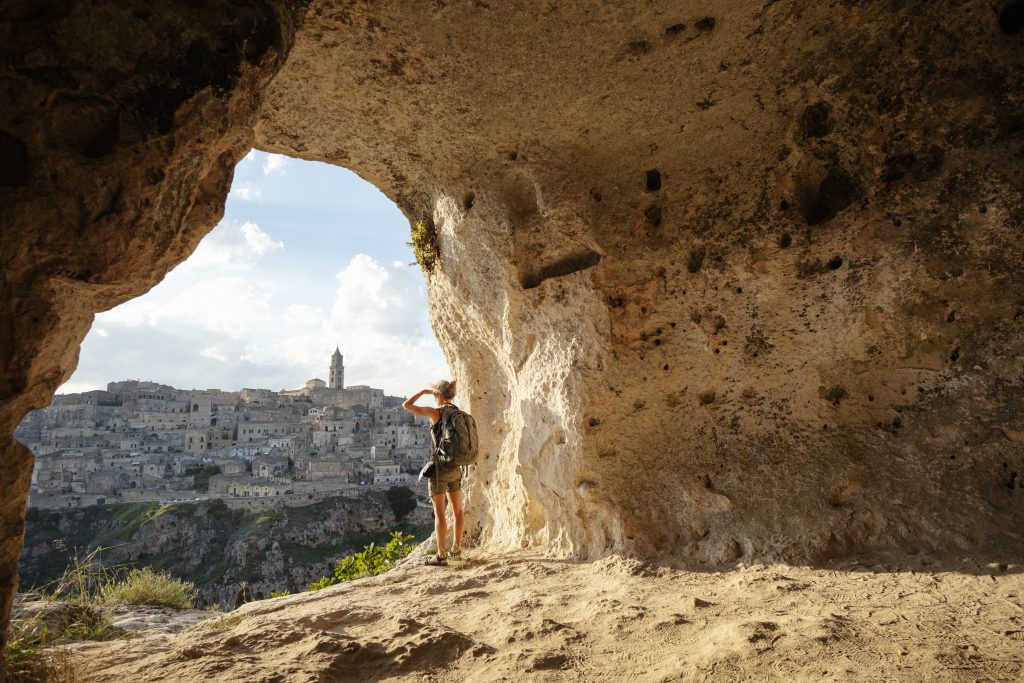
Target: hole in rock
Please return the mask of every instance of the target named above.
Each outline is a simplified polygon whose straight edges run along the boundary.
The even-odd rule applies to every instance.
[[[675,36],[685,31],[688,26],[684,23],[677,23],[670,26],[665,29],[665,34],[669,36]]]
[[[831,131],[832,125],[830,117],[831,111],[831,107],[825,102],[820,101],[805,108],[801,116],[800,124],[803,135],[807,138],[816,138],[825,137]]]
[[[644,210],[645,221],[653,228],[657,228],[660,227],[662,219],[662,210],[660,205],[654,204]]]
[[[463,201],[463,205],[466,210],[472,209],[475,201],[475,193],[471,191],[465,195]]]
[[[430,427],[400,406],[403,399],[450,374],[430,326],[422,274],[409,247],[410,222],[385,195],[347,169],[254,151],[238,163],[223,217],[189,257],[146,294],[98,315],[81,348],[78,368],[48,407],[28,414],[15,435],[37,455],[28,518],[29,536],[64,507],[97,522],[74,529],[78,549],[99,545],[103,534],[117,533],[128,544],[105,551],[100,560],[111,565],[134,560],[197,584],[200,606],[234,605],[245,580],[250,594],[305,590],[310,581],[289,584],[289,572],[263,573],[268,559],[308,569],[370,542],[387,542],[391,526],[375,530],[352,549],[342,547],[356,527],[310,536],[307,519],[345,518],[352,509],[369,518],[391,487],[411,486],[426,456]],[[61,574],[68,558],[47,542],[57,536],[48,531],[47,541],[34,550],[40,560],[21,564],[22,585],[41,585]],[[164,528],[159,550],[149,547],[136,530]],[[410,531],[421,541],[428,533],[429,520],[412,512]],[[177,530],[199,527],[207,540],[189,546]],[[417,486],[388,509],[426,498]]]
[[[27,150],[23,142],[10,134],[0,131],[0,186],[16,187],[27,183],[29,174],[29,163]]]
[[[602,256],[595,251],[591,250],[585,252],[568,255],[535,271],[522,277],[521,284],[524,289],[536,288],[547,279],[566,276],[599,265]]]
[[[701,32],[708,32],[713,30],[716,25],[716,19],[712,17],[704,17],[697,21],[695,24],[696,29]]]
[[[655,192],[661,189],[662,182],[660,171],[654,169],[646,171],[646,188],[648,192]]]
[[[1020,33],[1024,28],[1024,0],[1016,0],[1007,4],[1001,11],[999,15],[999,26],[1001,31],[1006,34],[1013,35]]]
[[[687,263],[687,269],[689,273],[696,273],[700,271],[706,256],[706,247],[701,246],[693,249],[689,252]]]

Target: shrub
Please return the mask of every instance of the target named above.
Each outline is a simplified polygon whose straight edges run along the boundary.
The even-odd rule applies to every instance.
[[[308,589],[310,591],[317,591],[332,586],[335,582],[334,578],[330,577],[323,577],[315,582],[311,583]]]
[[[113,582],[104,586],[101,591],[101,599],[110,604],[165,606],[180,609],[193,608],[196,592],[194,584],[176,579],[164,573],[158,573],[149,567],[131,570],[124,580]]]
[[[416,546],[409,543],[414,537],[395,530],[387,544],[381,546],[371,543],[360,552],[343,558],[338,561],[334,570],[334,577],[324,577],[310,585],[310,590],[318,590],[329,587],[339,581],[344,582],[379,575],[391,569],[397,561],[409,555]]]
[[[411,227],[411,241],[407,243],[413,250],[416,261],[424,272],[431,273],[435,267],[438,256],[438,246],[436,230],[432,220],[420,219]]]

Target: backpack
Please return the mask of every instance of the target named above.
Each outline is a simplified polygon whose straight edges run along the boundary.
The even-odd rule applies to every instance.
[[[445,468],[457,466],[465,467],[475,462],[478,455],[478,440],[475,421],[471,415],[454,406],[443,411],[439,424],[438,437],[435,444],[435,454],[440,467]]]

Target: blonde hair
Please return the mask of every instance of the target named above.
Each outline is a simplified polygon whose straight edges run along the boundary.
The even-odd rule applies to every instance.
[[[432,384],[432,389],[442,398],[450,402],[456,395],[456,381],[441,380]]]

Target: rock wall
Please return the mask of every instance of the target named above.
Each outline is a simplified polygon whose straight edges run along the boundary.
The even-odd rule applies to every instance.
[[[95,312],[145,291],[186,255],[219,217],[234,165],[250,146],[349,167],[379,186],[414,220],[424,218],[439,231],[440,265],[429,278],[432,320],[488,445],[468,493],[474,528],[495,548],[533,545],[557,554],[591,557],[619,548],[709,563],[767,557],[808,560],[879,544],[1022,553],[1024,424],[1020,423],[1024,316],[1022,175],[1022,1],[979,2],[884,0],[605,3],[349,2],[260,2],[196,7],[19,2],[3,9],[0,126],[0,225],[4,235],[0,350],[3,453],[0,615],[9,607],[31,457],[8,436],[27,410],[41,406],[74,366],[76,350]]]
[[[1023,551],[1021,400],[1024,311],[1021,154],[1023,137],[1021,3],[826,2],[658,2],[620,7],[608,3],[534,4],[314,4],[285,66],[267,90],[256,133],[259,147],[350,167],[384,189],[412,219],[427,219],[439,232],[440,264],[428,280],[433,324],[484,431],[488,454],[469,490],[470,514],[485,540],[497,548],[531,545],[589,558],[616,548],[681,556],[703,564],[771,557],[808,561],[873,545]]]

